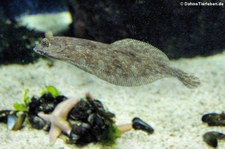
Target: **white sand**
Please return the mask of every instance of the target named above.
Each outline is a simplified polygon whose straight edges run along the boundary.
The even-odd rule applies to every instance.
[[[72,19],[70,13],[67,11],[62,11],[64,12],[53,13],[49,13],[30,15],[24,15],[20,17],[16,18],[19,23],[20,24],[27,27],[31,29],[35,29],[35,30],[44,32],[49,31],[53,32],[53,34],[59,33],[68,29],[69,24],[73,23],[72,22]]]
[[[63,94],[69,97],[83,97],[86,92],[90,92],[94,97],[101,100],[108,109],[116,114],[118,124],[130,122],[134,116],[140,117],[151,125],[155,130],[155,134],[148,135],[140,131],[132,131],[125,134],[118,139],[114,148],[119,149],[174,149],[201,149],[210,148],[202,140],[202,136],[205,132],[213,130],[219,131],[225,133],[225,127],[209,127],[201,122],[201,115],[211,112],[223,112],[225,108],[225,51],[224,53],[204,58],[184,59],[172,62],[172,65],[182,69],[187,72],[193,73],[201,79],[202,84],[199,88],[191,90],[182,85],[177,79],[173,78],[162,79],[151,84],[145,86],[130,88],[126,88],[115,86],[98,79],[91,75],[80,70],[69,64],[60,61],[56,61],[53,67],[50,68],[47,61],[41,60],[36,63],[23,66],[17,65],[0,66],[0,75],[1,79],[0,96],[1,101],[0,105],[0,109],[11,109],[14,102],[22,102],[24,89],[30,89],[29,95],[38,95],[45,85],[52,85],[59,89]],[[6,125],[1,123],[0,126],[0,149],[28,149],[32,148],[41,149],[78,148],[64,143],[63,137],[58,138],[54,146],[50,146],[48,140],[48,133],[30,128],[25,128],[19,131],[12,131],[8,130]],[[107,148],[98,144],[90,144],[82,149],[96,149]],[[219,148],[224,148],[225,141],[219,141]]]

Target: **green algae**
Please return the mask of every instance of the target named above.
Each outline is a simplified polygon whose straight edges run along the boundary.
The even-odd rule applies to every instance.
[[[110,146],[115,144],[116,139],[120,137],[121,137],[122,133],[114,123],[113,125],[112,125],[102,134],[101,138],[101,142],[102,144]]]
[[[59,90],[53,86],[46,86],[44,90],[42,91],[41,95],[43,95],[48,92],[55,98],[56,97],[60,95],[61,94]]]

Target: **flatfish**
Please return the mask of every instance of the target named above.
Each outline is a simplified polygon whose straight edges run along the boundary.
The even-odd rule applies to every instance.
[[[179,69],[170,66],[168,57],[161,51],[155,47],[147,43],[133,39],[124,39],[116,41],[110,44],[103,43],[84,39],[68,37],[58,36],[52,36],[51,34],[47,34],[46,37],[41,40],[40,44],[37,44],[33,51],[43,55],[68,62],[85,71],[96,76],[101,79],[113,84],[121,86],[138,86],[148,84],[159,79],[167,77],[175,77],[179,79],[183,84],[189,88],[194,88],[200,85],[200,82],[198,78]]]

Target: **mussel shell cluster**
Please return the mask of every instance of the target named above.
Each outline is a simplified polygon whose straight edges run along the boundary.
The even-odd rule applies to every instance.
[[[202,122],[207,123],[209,127],[210,126],[225,126],[225,113],[223,112],[221,113],[208,113],[203,115],[202,118]],[[218,140],[225,140],[225,134],[215,131],[208,131],[210,132],[206,132],[203,136],[203,141],[204,141],[209,145],[215,148],[218,144]]]
[[[67,97],[61,95],[54,98],[51,93],[47,92],[40,97],[39,98],[34,96],[31,98],[31,102],[29,104],[29,109],[27,114],[28,118],[28,120],[33,128],[39,129],[43,129],[47,131],[49,130],[50,124],[43,120],[37,115],[39,112],[43,112],[47,114],[52,112],[55,108],[58,103],[62,102],[62,101],[67,99]]]
[[[69,115],[69,119],[68,119],[71,124],[72,128],[72,132],[68,141],[68,143],[71,143],[79,145],[83,145],[87,144],[91,142],[97,142],[101,141],[102,137],[102,136],[106,130],[114,124],[114,119],[115,115],[112,113],[106,110],[103,105],[99,100],[93,99],[87,95],[86,100],[82,99],[78,102],[78,103],[71,111]],[[78,121],[80,122],[78,124],[77,120]]]
[[[67,142],[72,144],[83,145],[87,144],[91,142],[96,142],[101,141],[103,135],[109,127],[111,128],[114,123],[114,119],[115,115],[105,109],[102,103],[98,100],[94,99],[88,94],[87,94],[85,99],[80,99],[80,100],[69,113],[68,120],[72,127],[72,132]],[[50,123],[47,122],[41,119],[38,115],[39,112],[43,112],[47,114],[52,112],[59,103],[67,99],[67,97],[60,95],[54,98],[51,93],[47,92],[40,97],[33,96],[28,104],[28,111],[22,112],[11,110],[4,110],[0,111],[0,122],[7,123],[9,129],[13,130],[17,130],[21,129],[25,120],[34,128],[49,131]]]
[[[49,113],[51,113],[54,109],[58,103],[62,102],[62,101],[68,99],[64,96],[61,96],[61,95],[54,98],[51,93],[47,92],[40,97],[33,96],[31,99],[31,100],[28,105],[28,111],[22,112],[14,110],[1,110],[0,113],[0,122],[6,123],[7,124],[9,129],[12,130],[17,130],[21,129],[26,118],[32,127],[38,129],[43,129],[47,131],[49,130],[50,126],[50,124],[41,119],[37,114],[40,112]]]

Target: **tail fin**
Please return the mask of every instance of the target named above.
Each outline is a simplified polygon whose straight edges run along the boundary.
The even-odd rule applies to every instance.
[[[196,77],[183,71],[178,69],[174,69],[174,75],[187,87],[193,89],[191,88],[195,88],[199,86],[200,85],[200,81],[199,78]]]

